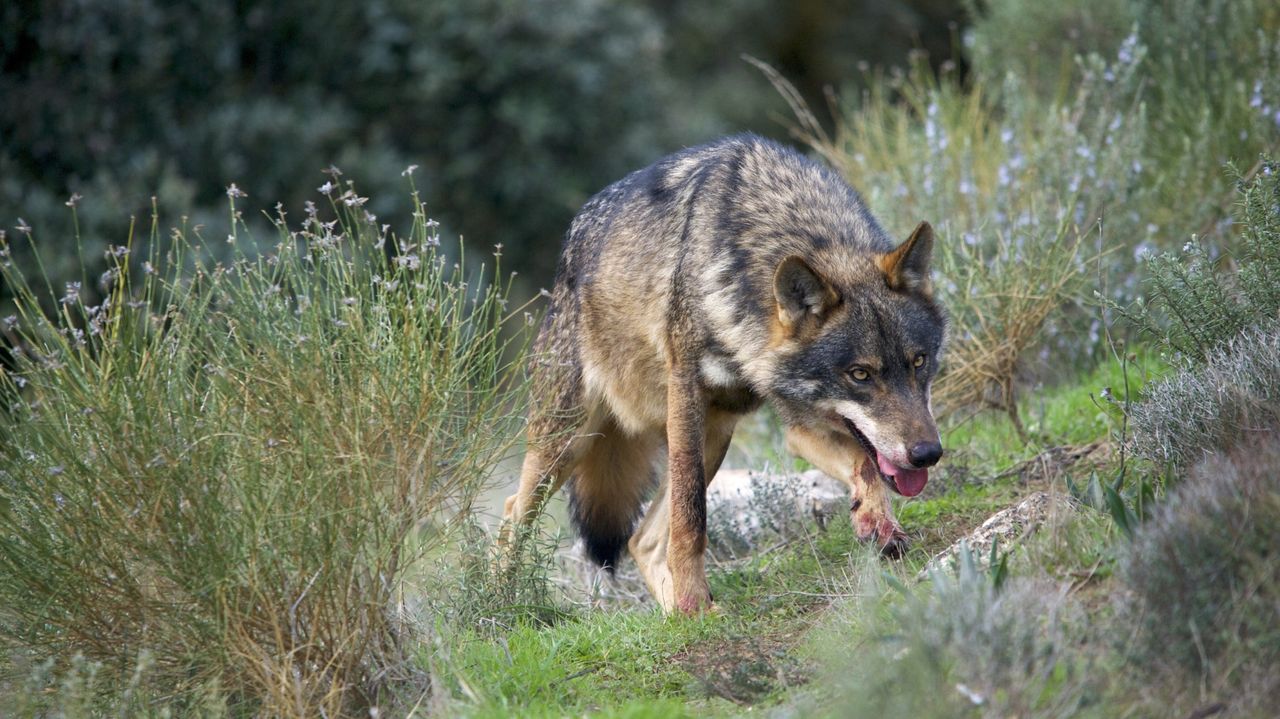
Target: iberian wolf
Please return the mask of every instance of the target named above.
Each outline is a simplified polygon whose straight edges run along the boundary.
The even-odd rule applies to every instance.
[[[678,152],[607,187],[584,205],[566,234],[547,313],[534,347],[532,407],[519,491],[506,501],[504,543],[535,518],[546,498],[568,481],[572,518],[593,560],[612,568],[625,545],[665,611],[696,612],[711,605],[703,558],[706,539],[706,486],[721,465],[738,418],[768,402],[786,425],[786,447],[852,489],[852,519],[859,537],[876,542],[887,554],[901,553],[907,539],[892,514],[889,492],[917,496],[943,452],[931,410],[930,385],[938,370],[947,320],[933,297],[929,268],[934,232],[922,221],[902,243],[892,241],[850,186],[833,171],[775,143],[752,135],[739,135]],[[660,487],[643,518],[638,515],[655,484]]]

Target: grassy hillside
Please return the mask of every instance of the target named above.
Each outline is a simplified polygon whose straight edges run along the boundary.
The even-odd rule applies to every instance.
[[[777,497],[756,502],[767,528],[743,551],[716,553],[708,571],[719,614],[663,618],[626,562],[612,581],[583,566],[558,520],[548,517],[518,564],[495,563],[491,525],[476,506],[517,452],[526,393],[522,356],[539,308],[513,306],[499,257],[453,261],[415,193],[408,227],[386,227],[337,172],[301,210],[277,209],[274,238],[252,238],[237,210],[238,187],[226,187],[231,235],[211,239],[185,221],[153,217],[108,251],[108,272],[50,287],[31,228],[0,236],[0,271],[17,304],[0,321],[5,346],[0,399],[0,714],[19,716],[718,716],[722,715],[976,717],[1267,716],[1279,702],[1280,448],[1280,165],[1267,158],[1280,147],[1280,15],[1270,3],[1093,0],[1057,5],[1005,0],[984,4],[965,45],[972,73],[872,72],[865,95],[844,100],[836,133],[826,133],[780,75],[770,76],[796,112],[796,136],[849,177],[889,228],[902,231],[927,218],[938,231],[937,291],[953,316],[949,353],[935,396],[948,454],[923,494],[895,508],[913,547],[904,559],[888,562],[857,542],[843,513],[820,526]],[[962,547],[940,566],[928,562],[996,513],[1039,491],[1061,499],[1045,520],[980,553]],[[730,461],[748,469],[802,469],[781,450],[777,423],[765,412],[739,430]],[[89,285],[108,299],[88,305]]]

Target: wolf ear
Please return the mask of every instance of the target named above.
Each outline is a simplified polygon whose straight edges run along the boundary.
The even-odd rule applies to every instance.
[[[782,261],[775,272],[774,286],[779,318],[786,329],[793,330],[810,317],[820,320],[839,302],[839,296],[832,287],[811,268],[801,257],[792,255]]]
[[[878,258],[878,262],[890,288],[895,290],[918,292],[927,296],[931,294],[930,263],[934,237],[931,224],[921,221],[907,240],[890,252]]]

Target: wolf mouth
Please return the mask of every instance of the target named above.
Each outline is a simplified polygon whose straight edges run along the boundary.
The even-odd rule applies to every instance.
[[[910,497],[918,495],[927,483],[928,473],[927,469],[910,469],[899,467],[890,462],[879,453],[866,435],[847,417],[841,417],[850,434],[858,441],[868,456],[876,465],[881,479],[900,495]]]

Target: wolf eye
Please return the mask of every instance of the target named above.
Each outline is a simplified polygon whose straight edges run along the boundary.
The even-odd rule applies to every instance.
[[[926,356],[923,352],[915,356],[913,361],[913,365],[916,369],[924,366],[926,362]]]
[[[861,382],[869,380],[870,376],[869,372],[863,368],[859,367],[851,370],[849,373],[854,380]]]

